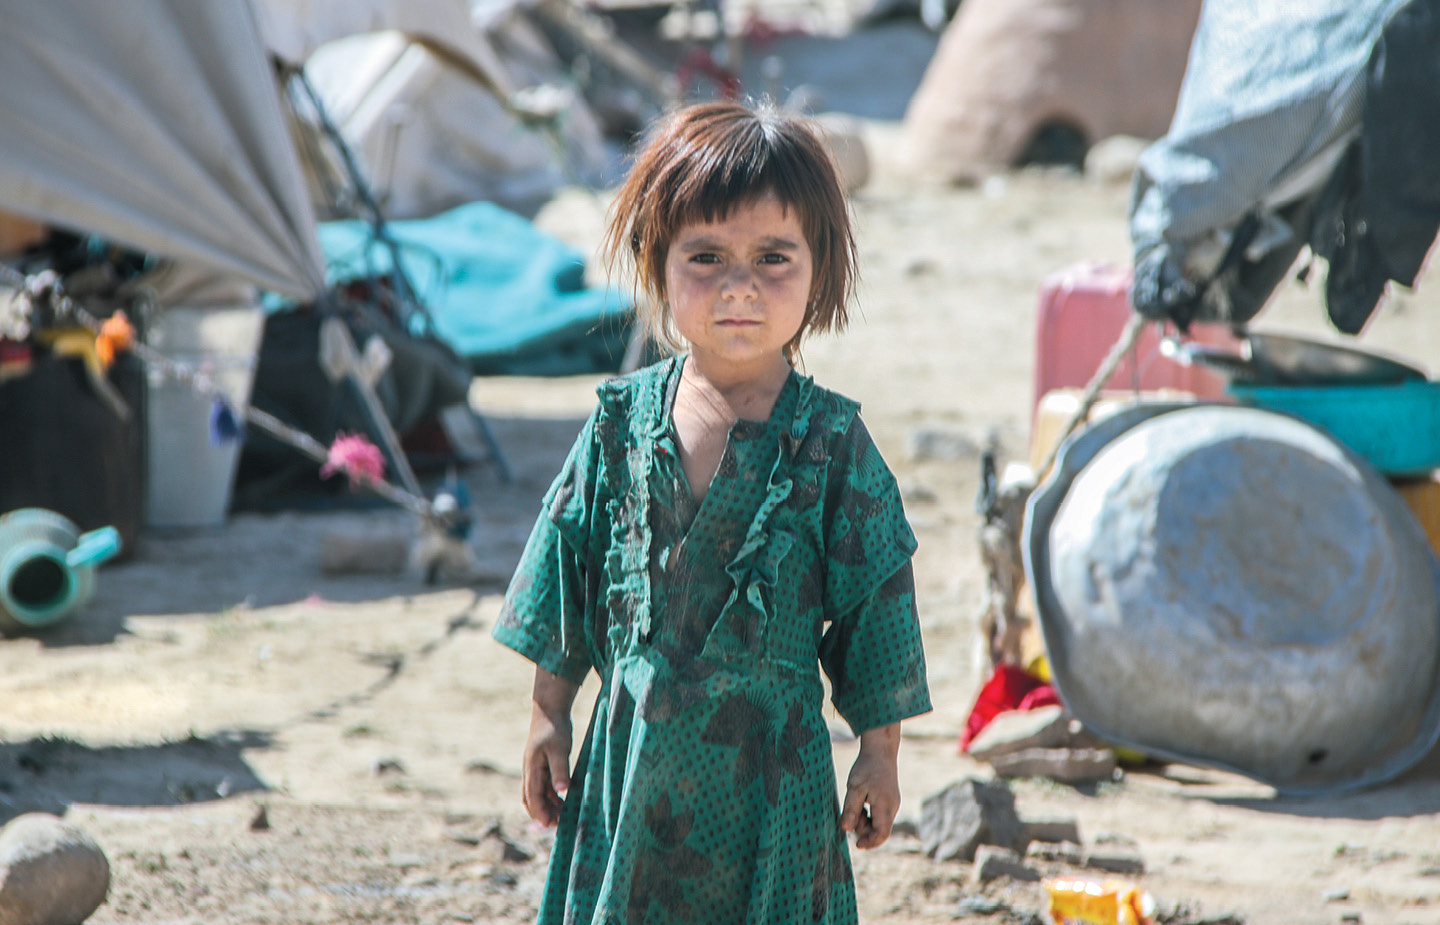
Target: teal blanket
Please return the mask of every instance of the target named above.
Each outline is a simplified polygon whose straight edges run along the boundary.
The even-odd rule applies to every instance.
[[[524,218],[487,202],[470,203],[430,218],[387,222],[386,232],[398,244],[401,262],[418,298],[434,322],[435,333],[467,361],[476,375],[565,375],[619,370],[634,320],[632,304],[611,290],[584,287],[584,259],[578,251],[541,231]],[[319,237],[327,262],[327,277],[332,284],[391,272],[391,250],[376,240],[367,222],[350,220],[321,223]]]

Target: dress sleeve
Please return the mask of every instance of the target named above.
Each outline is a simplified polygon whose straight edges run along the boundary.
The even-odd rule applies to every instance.
[[[582,430],[561,471],[546,494],[539,515],[511,581],[499,619],[491,633],[494,639],[535,663],[539,667],[578,685],[582,682],[595,661],[587,643],[587,600],[589,520],[594,507],[595,447],[595,418],[593,414]]]
[[[905,517],[898,486],[860,419],[855,418],[843,439],[826,504],[826,618],[829,624],[821,640],[820,661],[830,679],[834,706],[856,734],[930,711],[930,704],[911,562],[917,543]]]

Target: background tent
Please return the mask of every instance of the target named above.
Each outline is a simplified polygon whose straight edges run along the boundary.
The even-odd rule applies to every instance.
[[[346,164],[325,133],[332,128],[342,138],[377,203],[389,218],[423,217],[482,198],[513,206],[544,201],[560,184],[594,181],[607,158],[597,123],[583,100],[565,87],[564,66],[516,0],[358,0],[255,0],[266,45],[292,74],[303,68],[305,88],[291,111],[312,197],[324,219],[353,216],[356,200]]]
[[[490,148],[522,147],[526,169],[550,157],[536,137],[521,138],[495,119],[514,88],[499,57],[475,23],[466,0],[270,0],[200,4],[176,0],[137,0],[119,7],[62,0],[40,4],[19,0],[0,0],[7,34],[7,53],[0,57],[0,121],[25,131],[8,131],[0,142],[0,210],[104,238],[135,250],[192,263],[307,302],[325,289],[324,267],[314,230],[316,216],[270,56],[296,67],[323,45],[360,33],[402,54],[375,72],[376,78],[344,113],[371,131],[354,130],[363,144],[393,143],[401,122],[421,140],[406,144],[403,168],[414,179],[422,162],[447,178],[487,133]],[[478,7],[482,22],[500,23],[515,4],[501,0]],[[571,137],[592,136],[581,105],[572,121]],[[446,205],[456,204],[460,192],[452,183]],[[408,123],[395,114],[401,104],[410,108]],[[596,164],[593,147],[585,148],[588,167]],[[425,99],[438,85],[449,96]],[[484,193],[472,176],[470,193]],[[448,121],[464,128],[440,129]]]
[[[323,291],[325,281],[313,214],[251,6],[244,3],[194,3],[183,0],[134,0],[119,6],[68,0],[0,0],[8,47],[0,60],[0,123],[11,127],[0,140],[0,208],[59,226],[101,236],[136,250],[193,262],[274,291],[310,300]]]
[[[305,61],[306,73],[325,110],[361,163],[376,199],[391,219],[427,217],[468,202],[487,200],[528,213],[564,185],[600,186],[614,157],[588,104],[571,86],[562,63],[544,35],[518,7],[484,27],[466,24],[465,28],[492,48],[516,94],[501,94],[412,36],[393,31],[373,32],[329,43]]]
[[[314,202],[325,219],[351,217],[356,208],[347,165],[325,132],[333,126],[355,160],[371,193],[388,218],[418,218],[481,199],[529,211],[565,184],[600,184],[613,158],[590,104],[573,89],[569,62],[562,61],[532,5],[508,0],[254,0],[265,45],[291,75],[303,70],[306,94],[290,86],[298,145]],[[591,93],[604,81],[591,69],[586,81]],[[331,126],[322,125],[317,103]]]
[[[513,92],[503,66],[484,38],[473,26],[467,0],[254,0],[265,45],[272,54],[291,65],[303,65],[321,46],[346,37],[384,31],[396,31],[429,48],[459,69],[503,96]],[[496,0],[496,5],[509,6],[513,0]]]
[[[155,277],[212,275],[231,295],[217,302],[186,301],[214,313],[254,302],[253,286],[310,304],[328,292],[316,221],[272,60],[251,3],[195,4],[178,0],[142,0],[114,8],[67,0],[46,4],[1,0],[10,50],[0,58],[0,118],[19,129],[0,138],[0,209],[83,235],[94,236],[136,254],[167,259]],[[180,464],[209,450],[204,420],[209,396],[189,394],[201,404],[199,420],[158,409],[152,380],[147,443],[169,449],[150,453],[150,498],[180,481],[168,473],[157,479],[153,465]],[[479,47],[450,56],[498,85],[502,77]],[[308,27],[273,40],[297,54],[330,31]],[[442,17],[420,22],[418,4],[397,22],[432,29],[451,28]],[[462,376],[457,392],[463,402],[466,372],[457,357],[432,350]],[[181,313],[165,310],[145,336],[164,331]],[[231,464],[206,469],[206,482],[227,482]],[[181,348],[203,356],[213,348],[253,351],[236,343]],[[340,23],[345,28],[369,26],[380,20],[365,16]],[[181,434],[200,443],[181,452],[170,441]],[[238,406],[247,400],[248,383],[226,396]],[[323,13],[332,7],[312,3],[310,10]],[[381,9],[375,3],[351,13]]]

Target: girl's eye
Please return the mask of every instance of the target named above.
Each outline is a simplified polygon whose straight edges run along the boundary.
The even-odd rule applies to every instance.
[[[763,264],[781,264],[789,262],[788,256],[781,253],[769,253],[761,257],[760,262]]]
[[[707,264],[714,264],[719,262],[719,258],[716,254],[703,252],[692,255],[690,259],[692,263]]]

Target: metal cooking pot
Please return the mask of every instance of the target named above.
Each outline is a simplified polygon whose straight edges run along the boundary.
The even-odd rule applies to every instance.
[[[1419,761],[1440,736],[1440,565],[1415,517],[1376,470],[1317,428],[1287,415],[1240,406],[1154,404],[1120,411],[1068,439],[1050,476],[1029,499],[1022,548],[1054,679],[1065,706],[1103,738],[1162,757],[1237,771],[1290,794],[1317,794],[1371,785],[1394,777]]]
[[[1236,381],[1257,385],[1347,385],[1392,384],[1428,378],[1425,370],[1403,359],[1378,351],[1296,335],[1254,331],[1241,333],[1239,352],[1192,342],[1180,343],[1172,341],[1165,345],[1166,353],[1183,363],[1198,363],[1216,370]]]

